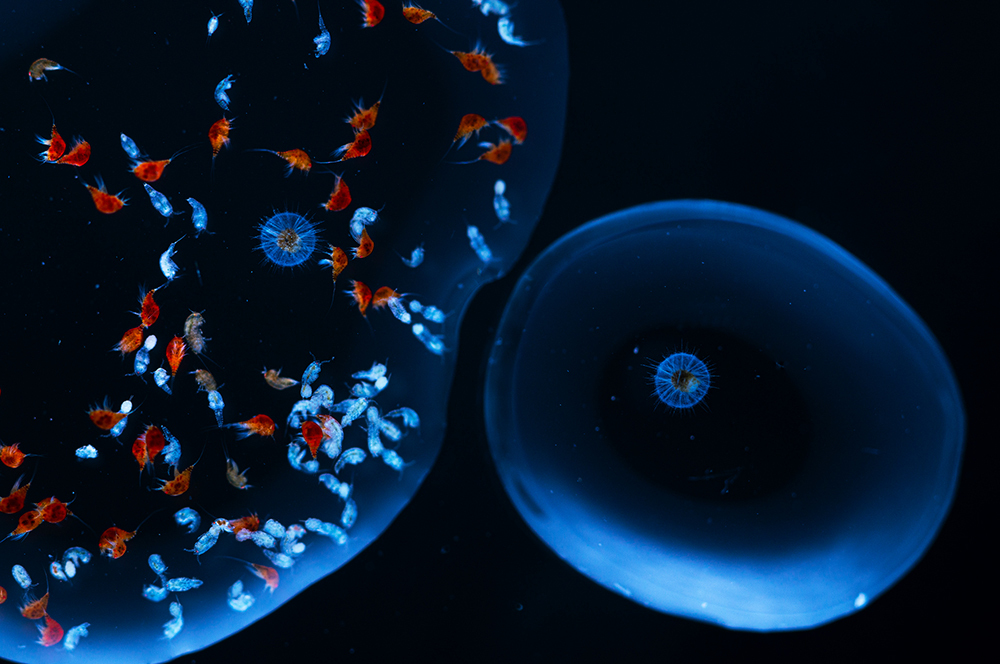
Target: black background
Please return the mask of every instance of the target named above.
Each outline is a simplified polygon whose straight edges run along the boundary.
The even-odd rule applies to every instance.
[[[707,2],[563,3],[570,42],[570,107],[561,167],[541,220],[525,253],[509,275],[479,292],[465,316],[443,452],[421,489],[389,530],[345,567],[238,635],[177,662],[256,661],[320,656],[329,661],[383,661],[410,658],[432,661],[565,661],[615,657],[635,660],[752,658],[877,659],[905,651],[968,653],[986,638],[989,571],[982,526],[993,523],[992,466],[986,457],[997,436],[985,433],[993,399],[995,288],[995,162],[996,74],[988,20],[970,5],[924,2]],[[481,396],[484,362],[506,298],[524,267],[559,236],[590,219],[639,203],[676,198],[711,198],[751,205],[792,218],[832,238],[880,274],[921,316],[938,338],[956,371],[966,402],[969,429],[965,462],[953,511],[926,557],[895,587],[856,615],[814,630],[784,634],[742,634],[654,613],[603,589],[565,565],[526,528],[506,498],[490,461],[483,430]],[[212,9],[239,12],[234,1]]]

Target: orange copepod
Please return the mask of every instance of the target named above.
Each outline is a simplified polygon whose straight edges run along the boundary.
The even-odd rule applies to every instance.
[[[47,607],[49,599],[49,593],[38,599],[31,599],[30,595],[26,597],[26,603],[20,607],[22,616],[34,620],[41,619],[47,615]]]
[[[62,639],[64,635],[64,631],[60,624],[46,614],[44,617],[46,622],[45,626],[37,625],[41,636],[36,642],[42,646],[49,647],[58,644]]]
[[[349,188],[341,176],[336,176],[335,185],[329,199],[325,205],[321,205],[328,211],[342,211],[350,205],[352,199]]]
[[[254,434],[264,437],[272,437],[275,431],[275,424],[273,420],[265,414],[260,414],[248,420],[227,425],[223,428],[239,428],[243,430],[236,433],[237,439],[242,439]]]
[[[276,151],[264,149],[252,149],[247,151],[267,152],[280,157],[287,162],[286,172],[285,177],[289,177],[295,170],[299,170],[308,175],[312,167],[313,163],[311,159],[305,151],[300,149],[293,149],[285,151]]]
[[[318,451],[324,439],[324,432],[322,428],[318,423],[311,421],[305,421],[301,427],[301,437],[308,447],[313,458],[316,459]]]
[[[171,369],[171,377],[175,376],[182,361],[185,355],[187,348],[183,338],[175,335],[168,344],[166,350],[166,358]]]
[[[507,140],[502,140],[496,145],[489,143],[481,144],[481,147],[489,147],[489,149],[478,157],[477,161],[488,161],[495,164],[500,165],[504,164],[511,156],[512,148],[512,143]]]
[[[0,500],[0,513],[10,514],[14,514],[21,511],[24,507],[26,494],[30,486],[30,482],[20,487],[20,483],[23,476],[15,482],[9,495]]]
[[[518,145],[522,144],[526,138],[527,128],[525,120],[518,116],[513,116],[494,121],[494,124],[502,128],[510,134]]]
[[[359,246],[353,249],[352,250],[355,258],[364,258],[370,255],[374,247],[374,243],[367,232],[366,228],[363,228],[361,236],[358,240]]]
[[[145,442],[146,453],[148,457],[148,461],[151,465],[155,461],[155,457],[160,454],[166,445],[166,440],[160,428],[155,425],[148,425],[142,436]]]
[[[273,593],[277,588],[279,584],[279,572],[274,568],[259,564],[249,563],[250,571],[265,582],[267,588]]]
[[[472,133],[477,133],[488,124],[487,120],[482,116],[474,113],[463,115],[457,131],[453,140],[453,144],[458,143],[457,148],[461,148]]]
[[[245,530],[251,532],[255,532],[259,530],[260,524],[259,517],[255,514],[251,514],[251,515],[234,520],[228,521],[228,525],[232,530],[234,535],[238,535],[241,531]]]
[[[319,264],[323,266],[330,266],[332,270],[332,275],[334,284],[338,277],[348,265],[348,258],[346,253],[341,248],[334,246],[330,246],[330,258],[320,260]]]
[[[216,122],[209,128],[208,135],[212,150],[213,161],[223,146],[228,146],[230,142],[229,135],[231,127],[231,121],[224,117]]]
[[[141,325],[128,330],[124,335],[114,350],[120,351],[123,357],[128,354],[137,350],[143,345],[145,326]]]
[[[44,519],[41,510],[31,510],[23,513],[19,518],[17,527],[6,537],[11,538],[16,540],[21,539],[40,525]]]
[[[114,559],[117,559],[124,555],[126,548],[125,542],[133,538],[137,531],[128,531],[112,526],[105,530],[99,540],[99,548],[102,554]]]
[[[53,496],[45,499],[35,505],[35,506],[41,513],[42,520],[49,523],[60,523],[68,516],[73,514],[68,508],[66,503]]]
[[[299,382],[290,378],[280,376],[281,370],[267,369],[263,371],[265,382],[271,387],[277,390],[283,390],[299,384]]]
[[[361,281],[356,280],[352,280],[352,291],[345,291],[353,297],[357,305],[362,316],[366,316],[366,311],[372,299],[372,293],[369,287]]]
[[[368,28],[375,27],[384,18],[385,10],[382,4],[376,0],[357,0],[362,11],[363,19],[362,28]]]
[[[181,495],[189,489],[190,483],[190,479],[194,466],[190,466],[183,471],[179,471],[175,466],[174,471],[174,478],[168,481],[164,481],[160,488],[165,495],[176,496]]]
[[[380,309],[388,305],[391,300],[400,298],[401,296],[392,288],[386,286],[378,289],[374,294],[372,298],[371,306],[376,309]]]
[[[369,130],[375,126],[381,101],[381,99],[366,109],[362,107],[363,101],[354,103],[355,109],[355,113],[345,121],[357,132]]]
[[[106,402],[102,408],[92,408],[88,411],[88,415],[93,423],[100,429],[105,431],[109,431],[123,419],[127,416],[127,413],[108,410]]]
[[[165,168],[178,156],[192,148],[190,146],[177,151],[171,158],[163,160],[150,160],[146,159],[145,161],[133,160],[130,170],[136,177],[145,182],[154,182],[161,178]]]
[[[356,158],[364,157],[370,152],[372,145],[370,134],[367,130],[363,130],[356,133],[354,140],[350,143],[345,144],[335,150],[332,156],[339,157],[340,161]]]
[[[158,289],[153,289],[143,294],[140,300],[141,304],[140,316],[142,327],[147,328],[154,324],[158,318],[160,309],[153,297],[153,296]]]
[[[22,464],[24,459],[27,455],[19,449],[20,442],[14,444],[0,447],[0,462],[11,468],[17,468]]]
[[[132,453],[140,467],[140,474],[142,469],[146,467],[149,462],[149,458],[145,440],[145,433],[138,436],[134,442],[132,448]]]
[[[88,162],[91,155],[91,146],[87,141],[77,138],[72,148],[56,161],[57,164],[62,164],[80,167],[84,165]]]
[[[406,20],[415,25],[418,25],[428,20],[437,18],[433,12],[424,9],[414,4],[410,3],[410,4],[403,5],[402,10],[403,15]]]
[[[7,597],[7,592],[5,588],[1,586],[0,587],[0,604],[2,604],[6,601]]]
[[[161,177],[166,166],[170,164],[172,159],[164,160],[151,160],[140,162],[134,162],[131,170],[136,177],[145,182],[152,182],[156,181]]]
[[[97,210],[104,214],[112,214],[122,209],[127,203],[127,199],[120,199],[121,192],[117,195],[112,195],[108,193],[102,179],[98,176],[96,179],[96,186],[85,185],[92,197]]]
[[[54,123],[51,130],[51,136],[48,140],[38,136],[36,137],[39,143],[48,146],[47,150],[39,154],[39,159],[44,162],[57,162],[64,152],[67,146],[65,141],[58,132]]]
[[[477,44],[471,52],[450,51],[461,63],[466,70],[472,72],[480,72],[483,78],[492,85],[503,84],[503,73],[500,67],[493,62],[492,55],[487,53]]]

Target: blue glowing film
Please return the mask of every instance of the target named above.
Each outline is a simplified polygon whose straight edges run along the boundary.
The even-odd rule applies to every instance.
[[[58,350],[7,368],[27,376],[60,376],[58,390],[3,388],[4,439],[37,441],[21,469],[0,475],[0,498],[8,496],[21,473],[32,480],[23,510],[7,519],[8,533],[34,502],[52,495],[69,502],[75,518],[40,525],[0,547],[0,565],[21,564],[36,583],[64,552],[78,545],[94,555],[68,582],[50,577],[49,613],[73,638],[73,662],[160,662],[200,650],[251,625],[349,561],[387,529],[427,476],[441,447],[462,313],[477,289],[510,269],[535,227],[560,159],[568,77],[565,28],[558,2],[534,2],[514,10],[519,31],[546,41],[528,50],[503,44],[495,23],[466,1],[432,3],[442,22],[413,27],[394,12],[378,26],[362,30],[356,4],[321,6],[334,43],[325,56],[314,58],[317,7],[258,3],[256,22],[228,10],[210,44],[205,45],[205,8],[153,21],[132,13],[114,43],[76,38],[122,20],[100,2],[75,17],[71,31],[46,30],[43,41],[61,44],[59,58],[88,72],[88,80],[55,80],[43,93],[62,123],[86,132],[95,154],[83,172],[90,182],[99,173],[131,202],[116,214],[102,215],[68,170],[44,169],[29,159],[16,165],[39,208],[35,225],[19,235],[33,285],[4,303],[30,322],[11,331],[10,348],[36,348],[41,338]],[[205,348],[189,351],[165,391],[146,375],[133,375],[134,353],[108,353],[138,321],[135,293],[138,284],[155,291],[160,316],[142,334],[162,340],[142,357],[147,374],[168,366],[164,350],[192,312],[203,312]],[[173,255],[169,287],[157,260],[180,233],[165,231],[119,144],[122,129],[164,155],[195,144],[154,183],[157,201],[189,201],[194,231]],[[530,132],[503,166],[476,160],[480,147],[451,145],[458,123],[472,108],[490,119],[523,116]],[[63,646],[41,647],[35,622],[18,616],[21,590],[8,575],[9,600],[0,607],[0,657],[14,661],[66,661]],[[345,121],[355,100],[376,101],[384,93],[369,155],[335,164],[329,154],[355,134]],[[359,206],[377,211],[379,220],[364,227],[376,246],[368,257],[352,259],[336,284],[318,262],[333,244],[352,254],[350,219]],[[358,389],[381,414],[369,441],[364,407],[345,425],[335,407],[349,398],[358,373],[384,362],[392,379]],[[53,124],[42,97],[26,94],[22,117],[4,119],[4,140],[31,142]],[[343,445],[325,441],[314,456],[287,419],[293,410],[311,422],[333,416],[343,423]],[[280,391],[263,382],[263,365],[297,378],[315,357],[324,359],[309,405],[299,406],[297,390]],[[505,84],[492,86],[443,49],[472,50],[478,38],[504,68]],[[116,405],[129,397],[138,405],[115,441],[86,416],[106,399]],[[369,307],[365,315],[343,292],[354,280],[397,290],[402,306]],[[148,424],[168,425],[173,439],[150,464],[137,463],[133,445]],[[310,153],[313,171],[285,176],[287,163],[246,150],[294,148]],[[495,228],[494,183],[502,175],[519,224]],[[349,183],[354,201],[342,212],[323,211],[336,171]],[[265,413],[278,425],[273,435],[237,439],[235,424]],[[403,322],[411,292],[449,316]],[[206,133],[224,114],[231,122],[230,144],[213,157]],[[275,254],[274,229],[292,228],[313,243]],[[214,87],[230,72],[239,76],[227,113],[214,100]],[[469,245],[467,226],[476,225],[496,257],[486,265]],[[278,569],[280,580],[272,591],[242,560]],[[190,467],[190,489],[176,496],[157,490]],[[119,54],[145,52],[155,42],[157,72]],[[170,567],[162,584],[146,561],[156,552]],[[225,525],[255,514],[261,523],[253,533]],[[199,394],[194,371],[211,372],[214,387]],[[168,591],[160,603],[142,596],[147,585]],[[490,124],[480,137],[495,143],[507,134]],[[98,548],[112,527],[131,536]],[[305,51],[293,45],[306,25]],[[60,224],[71,209],[80,223]],[[61,227],[58,244],[45,234]]]
[[[964,440],[964,412],[954,375],[935,339],[917,315],[877,275],[832,241],[794,222],[752,208],[709,201],[678,201],[633,207],[586,224],[547,249],[524,273],[508,303],[490,360],[484,398],[490,447],[509,497],[528,524],[561,558],[608,589],[659,611],[740,629],[768,631],[814,627],[863,608],[913,568],[935,537],[954,496]],[[711,392],[698,408],[666,408],[650,390],[649,359],[686,347],[711,357]]]

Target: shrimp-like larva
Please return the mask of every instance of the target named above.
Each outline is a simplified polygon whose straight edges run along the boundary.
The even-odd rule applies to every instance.
[[[235,461],[227,458],[227,462],[226,477],[228,482],[234,487],[238,489],[245,490],[251,488],[245,475],[246,469],[241,473],[238,466]]]
[[[196,354],[200,354],[205,351],[206,343],[206,339],[203,335],[201,329],[205,322],[202,312],[192,312],[185,321],[184,326],[184,335],[187,347]]]
[[[39,58],[30,65],[28,75],[30,81],[47,80],[45,72],[49,71],[62,70],[72,73],[79,76],[77,73],[63,66],[52,60],[45,58]]]

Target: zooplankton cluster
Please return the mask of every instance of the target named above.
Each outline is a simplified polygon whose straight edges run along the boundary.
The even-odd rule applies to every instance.
[[[282,391],[298,385],[300,398],[283,419],[257,413],[209,369],[209,346],[231,365],[224,331],[209,339],[212,313],[190,311],[184,277],[193,268],[202,283],[191,245],[223,229],[208,230],[209,209],[187,195],[195,238],[165,237],[157,261],[165,283],[140,292],[138,309],[114,348],[130,365],[115,407],[106,400],[88,411],[93,441],[81,441],[69,458],[86,482],[100,471],[104,483],[142,488],[113,500],[111,515],[93,516],[94,504],[81,500],[72,486],[60,485],[50,497],[45,466],[7,483],[0,510],[18,520],[6,538],[8,547],[29,537],[47,547],[59,537],[60,550],[22,556],[10,576],[25,593],[19,612],[38,626],[41,646],[75,650],[120,628],[104,614],[64,629],[61,617],[84,606],[73,595],[78,586],[99,575],[107,582],[124,579],[122,556],[144,556],[149,570],[145,582],[124,584],[119,590],[145,607],[156,606],[159,637],[174,640],[198,609],[185,611],[181,598],[197,592],[238,613],[250,611],[260,593],[246,585],[246,572],[263,580],[262,592],[276,593],[281,587],[281,573],[327,547],[344,547],[357,520],[365,518],[367,493],[380,489],[366,482],[372,466],[399,479],[414,462],[421,415],[395,395],[386,357],[339,359],[332,368],[349,371],[350,380],[333,382],[350,392],[337,400],[330,384],[318,384],[322,366],[333,359],[311,362],[297,381],[265,368],[258,389]],[[308,203],[335,215],[346,210],[342,223],[353,244],[321,249],[318,225],[305,214],[277,210],[257,226],[256,247],[266,264],[280,268],[307,267],[318,250],[334,281],[350,277],[349,302],[361,317],[384,308],[411,331],[417,353],[448,353],[442,329],[448,313],[392,286],[362,282],[390,258],[407,276],[452,248],[418,240],[397,247],[389,230],[402,225],[389,202],[384,210],[357,204],[344,175],[336,175],[329,194]],[[509,195],[518,196],[492,169],[508,164],[527,139],[527,121],[519,115],[481,115],[463,110],[447,120],[455,130],[436,137],[442,157],[452,152],[471,157],[448,164],[482,164],[482,207],[501,224],[512,223]],[[341,140],[330,144],[335,161],[317,162],[303,149],[246,148],[284,160],[288,177],[311,173],[314,165],[349,162],[360,170],[379,151],[381,99],[370,106],[356,101]],[[178,147],[169,158],[151,158],[129,135],[118,135],[129,171],[148,196],[149,208],[169,222],[188,212],[168,186],[188,168],[198,146]],[[253,484],[275,483],[308,477],[315,493],[282,507],[289,514],[263,519],[254,513],[219,515],[207,511],[234,511],[231,501],[205,507],[188,499],[219,490],[235,495],[263,495]],[[474,86],[492,90],[510,80],[508,73],[478,42],[469,51],[449,50],[439,57]],[[197,448],[183,415],[159,412],[156,405],[204,391],[216,439]],[[79,140],[69,148],[53,122],[38,160],[48,165],[87,168],[94,148],[103,153],[107,146]],[[461,252],[483,270],[499,261],[489,245],[492,221],[455,227]],[[510,6],[498,0],[474,0],[483,16],[497,19],[497,34],[506,45],[520,48],[533,44],[515,35]],[[247,562],[212,579],[198,570],[205,556],[219,557],[221,547],[241,547],[245,556],[262,555],[268,564]],[[131,204],[121,193],[110,193],[96,172],[85,189],[97,212],[117,220]],[[239,74],[230,73],[206,90],[205,101],[243,115]],[[240,133],[238,122],[224,116],[206,129],[201,149],[211,151],[212,164]],[[362,0],[362,26],[336,25],[337,34],[382,26],[386,10],[377,0]],[[17,469],[37,451],[15,445],[0,448],[0,462]],[[30,81],[48,81],[48,74],[69,69],[43,57],[29,66]],[[312,57],[327,57],[333,40],[320,12]],[[410,29],[441,17],[409,4],[401,12]],[[220,23],[221,14],[208,19],[208,36],[221,40],[232,23]],[[148,530],[168,517],[178,535],[154,538]],[[55,586],[38,599],[29,592],[44,571]],[[468,111],[519,113],[515,98],[498,105]],[[72,534],[71,519],[80,519],[97,534]],[[247,23],[252,20],[253,0],[239,0]],[[128,516],[125,509],[148,505],[140,517]],[[96,571],[95,565],[117,565],[119,570]],[[274,441],[284,434],[286,443],[276,453]],[[465,143],[483,134],[477,150]],[[374,195],[360,185],[359,200]],[[141,427],[130,431],[141,411]],[[0,586],[0,605],[8,592]]]

